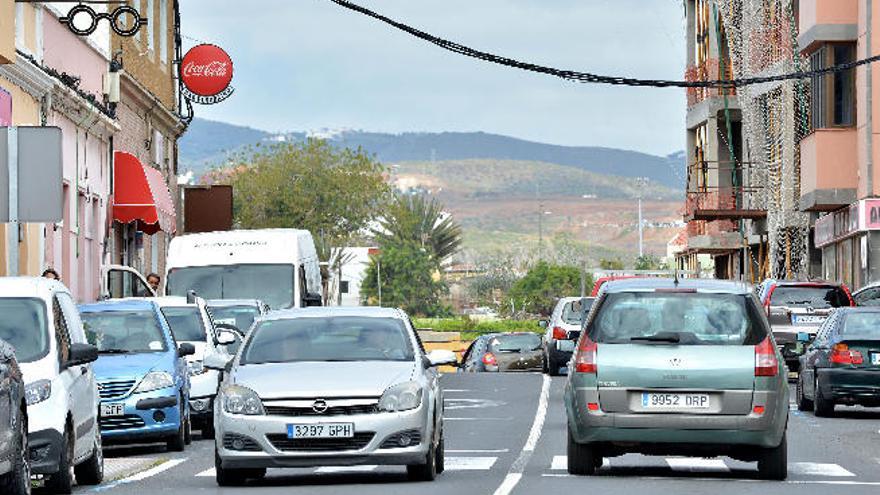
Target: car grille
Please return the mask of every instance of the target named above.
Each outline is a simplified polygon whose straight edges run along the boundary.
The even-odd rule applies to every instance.
[[[104,417],[100,418],[100,429],[103,431],[110,431],[141,427],[145,426],[145,423],[141,417],[137,415],[124,415],[126,416],[108,417]]]
[[[364,405],[338,406],[329,407],[325,412],[317,412],[311,407],[265,406],[265,411],[267,415],[274,416],[290,416],[294,417],[303,416],[339,416],[369,414],[379,413],[378,404],[366,404]]]
[[[279,450],[289,452],[301,451],[306,452],[331,451],[351,451],[363,449],[371,441],[375,434],[374,432],[358,432],[351,438],[307,438],[289,439],[286,434],[271,434],[266,436],[272,445]]]
[[[136,381],[134,380],[117,380],[115,381],[104,381],[98,383],[99,394],[101,399],[112,399],[122,397],[128,394],[135,385]]]
[[[225,449],[230,450],[243,451],[258,452],[263,450],[256,441],[248,436],[231,433],[226,433],[223,438],[223,444]],[[237,440],[240,445],[233,445]]]

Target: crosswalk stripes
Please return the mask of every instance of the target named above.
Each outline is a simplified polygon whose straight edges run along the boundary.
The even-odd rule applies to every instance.
[[[215,477],[216,473],[215,468],[209,468],[195,475],[197,477]]]
[[[479,457],[447,456],[445,459],[445,469],[448,471],[488,471],[492,469],[499,458],[487,456]],[[318,467],[313,471],[317,474],[361,473],[372,472],[379,467],[376,465],[362,465],[360,466],[330,466]],[[196,474],[195,477],[215,477],[215,468],[210,468]]]
[[[666,458],[665,461],[673,471],[699,472],[728,472],[731,470],[722,459],[683,458]]]
[[[803,462],[789,463],[789,471],[793,473],[810,476],[841,477],[855,477],[855,474],[836,464]]]
[[[358,466],[326,466],[317,468],[315,472],[320,474],[341,473],[365,473],[374,471],[379,466],[375,465],[362,465]]]
[[[729,465],[722,459],[683,458],[671,457],[663,460],[672,471],[687,472],[710,472],[723,473],[731,470]],[[796,475],[835,478],[855,477],[855,474],[838,464],[806,462],[794,462],[789,464],[789,472]],[[567,455],[556,455],[551,459],[550,471],[563,471],[567,469]],[[607,458],[604,465],[610,465]]]

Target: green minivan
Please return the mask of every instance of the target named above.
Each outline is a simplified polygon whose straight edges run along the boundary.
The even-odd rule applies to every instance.
[[[568,470],[570,474],[589,475],[602,465],[603,459],[635,452],[647,455],[724,456],[747,462],[757,462],[761,478],[779,480],[787,478],[787,454],[786,435],[789,406],[789,394],[785,365],[775,343],[765,314],[749,288],[741,283],[709,280],[634,279],[608,283],[586,319],[569,372],[565,395],[568,424]]]

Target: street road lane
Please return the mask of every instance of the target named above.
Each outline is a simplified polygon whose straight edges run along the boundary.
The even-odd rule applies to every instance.
[[[270,470],[267,479],[236,488],[218,488],[213,477],[213,442],[196,441],[182,458],[154,450],[154,457],[173,459],[136,476],[97,488],[77,489],[78,494],[138,495],[162,491],[170,495],[203,492],[227,495],[306,493],[376,495],[412,489],[422,494],[538,495],[590,491],[650,494],[740,494],[746,492],[807,495],[825,493],[880,494],[880,410],[846,408],[835,418],[818,418],[792,409],[789,434],[790,479],[783,483],[755,480],[755,465],[726,459],[700,459],[630,455],[609,460],[595,477],[571,477],[565,472],[566,428],[562,397],[564,378],[555,378],[550,382],[545,422],[534,433],[544,377],[537,374],[469,374],[443,376],[446,404],[447,471],[432,483],[408,483],[403,467],[366,466],[350,468],[326,468]],[[149,457],[149,450],[132,449],[137,458]],[[525,451],[530,435],[535,442],[533,451]]]

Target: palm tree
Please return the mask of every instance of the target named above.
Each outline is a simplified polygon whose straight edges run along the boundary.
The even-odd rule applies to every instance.
[[[395,197],[384,216],[380,221],[380,227],[373,232],[380,245],[387,242],[402,241],[414,241],[420,243],[422,247],[430,249],[436,261],[441,265],[445,263],[460,249],[462,242],[462,229],[433,197],[429,199],[424,196],[406,194]]]

